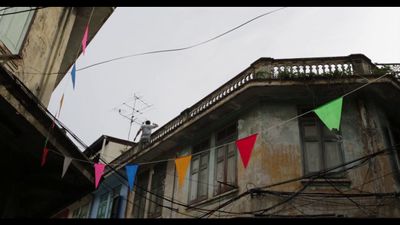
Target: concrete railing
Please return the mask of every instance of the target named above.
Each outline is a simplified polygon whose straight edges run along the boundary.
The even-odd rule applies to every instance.
[[[379,63],[375,64],[377,66],[378,72],[379,73],[383,75],[385,73],[392,73],[396,79],[400,81],[400,63],[384,63],[378,64]]]

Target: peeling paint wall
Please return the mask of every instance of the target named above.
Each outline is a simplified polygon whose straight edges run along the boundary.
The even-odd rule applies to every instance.
[[[14,74],[40,99],[43,104],[47,106],[50,100],[51,95],[56,83],[57,74],[47,75],[43,73],[50,73],[59,72],[62,60],[66,51],[67,44],[76,18],[76,14],[72,7],[48,7],[48,8],[37,10],[31,22],[31,25],[28,29],[26,38],[23,44],[20,59],[15,59],[6,62],[5,67]]]
[[[244,168],[239,155],[237,159],[238,190],[225,196],[215,197],[209,194],[209,199],[195,206],[201,208],[212,209],[229,199],[245,191],[249,188],[264,186],[303,176],[303,163],[300,131],[298,120],[294,119],[283,124],[283,122],[298,115],[297,103],[289,102],[285,103],[263,102],[240,116],[238,120],[238,138],[242,138],[255,133],[259,134],[250,160],[247,169]],[[387,122],[383,111],[370,99],[347,97],[344,101],[341,124],[342,144],[344,163],[386,148],[381,128]],[[393,198],[380,198],[370,197],[349,199],[344,197],[339,198],[297,197],[289,203],[276,208],[277,214],[281,215],[318,215],[322,214],[336,216],[360,217],[373,216],[400,216],[398,208],[387,211],[376,205],[393,204],[398,206],[398,201],[393,201]],[[357,168],[347,172],[344,179],[350,186],[340,185],[336,188],[345,193],[376,192],[394,192],[398,189],[392,176],[383,176],[391,170],[388,155],[381,155]],[[252,197],[248,195],[221,210],[236,212],[251,211],[266,208],[282,201],[287,198],[269,195]],[[166,176],[165,196],[188,205],[189,172],[188,170],[183,188],[178,190],[177,181],[173,176]],[[296,181],[274,187],[267,190],[295,192],[303,187],[303,182]],[[306,192],[340,193],[327,183],[322,186],[312,186],[307,188]],[[179,212],[195,216],[201,216],[206,212],[199,212],[194,209],[187,209],[183,206],[173,205]],[[164,208],[163,213],[163,218],[188,217]],[[167,173],[174,174],[175,166],[172,160],[167,166]],[[216,212],[212,217],[235,216],[221,212]],[[209,173],[213,173],[215,162],[210,159]],[[164,205],[171,206],[170,202],[164,201]],[[357,206],[354,202],[359,203],[361,207]],[[216,154],[211,149],[210,154]],[[214,187],[210,186],[209,191]]]
[[[117,143],[110,141],[108,141],[107,144],[105,144],[103,149],[101,151],[101,158],[107,162],[109,163],[111,162],[129,148],[129,146],[122,144]]]

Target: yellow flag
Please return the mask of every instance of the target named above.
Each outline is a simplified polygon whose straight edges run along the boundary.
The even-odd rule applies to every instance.
[[[61,100],[60,99],[60,104],[58,114],[58,118],[60,114],[60,113],[63,103],[64,98],[64,94],[63,93]]]
[[[180,188],[183,186],[186,173],[186,172],[191,160],[191,155],[183,157],[182,157],[175,159],[176,168],[178,177],[179,186]]]

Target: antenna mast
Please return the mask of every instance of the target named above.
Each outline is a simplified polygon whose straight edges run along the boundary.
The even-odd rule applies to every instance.
[[[115,107],[114,110],[118,110],[118,113],[123,117],[129,120],[130,122],[127,141],[128,140],[129,142],[133,123],[135,123],[140,126],[142,121],[138,121],[138,117],[136,115],[138,114],[143,115],[143,112],[151,107],[152,105],[147,104],[142,98],[143,97],[136,95],[134,92],[133,101],[132,103],[132,100],[125,102],[119,105],[121,107]],[[137,106],[141,106],[140,109],[136,108]],[[133,103],[133,107],[129,104]]]

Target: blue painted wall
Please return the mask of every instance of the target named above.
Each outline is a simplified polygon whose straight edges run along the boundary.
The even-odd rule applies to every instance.
[[[127,204],[128,187],[126,180],[117,174],[113,173],[112,175],[100,181],[99,186],[97,190],[93,192],[93,198],[92,205],[90,211],[89,218],[98,218],[98,213],[100,202],[101,197],[105,194],[107,195],[107,204],[105,214],[105,218],[110,218],[111,214],[112,207],[113,201],[113,190],[120,187],[119,194],[122,197],[119,204],[118,218],[125,218],[125,212]],[[126,176],[124,170],[120,170],[119,173],[124,176]]]

